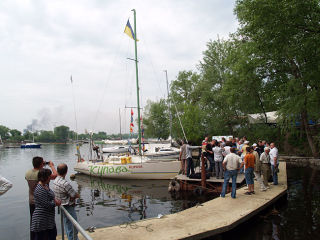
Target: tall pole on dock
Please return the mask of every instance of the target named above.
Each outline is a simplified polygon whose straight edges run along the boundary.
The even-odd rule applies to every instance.
[[[140,108],[140,104],[139,89],[138,72],[138,68],[137,51],[137,39],[136,22],[136,11],[137,10],[133,9],[132,10],[134,14],[134,33],[135,51],[135,56],[136,74],[136,79],[137,95],[137,99],[138,117],[138,122],[139,146],[139,153],[141,156],[141,125]]]

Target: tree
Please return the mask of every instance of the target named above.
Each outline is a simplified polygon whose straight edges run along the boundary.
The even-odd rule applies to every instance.
[[[231,76],[233,76],[231,69],[231,61],[227,62],[227,59],[230,58],[230,53],[233,46],[231,41],[218,40],[207,42],[207,50],[204,51],[203,56],[203,60],[200,62],[199,69],[202,75],[202,80],[198,85],[199,90],[201,93],[201,105],[205,113],[204,116],[205,125],[207,129],[207,133],[211,133],[217,135],[233,134],[233,129],[234,125],[238,124],[237,117],[240,113],[238,103],[238,99],[234,102],[232,98],[233,93],[226,89],[226,84]]]
[[[274,100],[283,119],[283,126],[287,128],[293,126],[297,118],[301,119],[302,125],[302,129],[307,138],[313,156],[317,157],[319,154],[308,123],[309,119],[320,119],[320,82],[318,78],[320,73],[320,47],[318,43],[320,42],[320,8],[319,1],[315,0],[308,0],[304,1],[296,0],[237,0],[235,11],[238,17],[240,25],[237,35],[249,44],[255,48],[255,57],[262,59],[266,63],[259,67],[264,74],[263,79],[273,92]]]
[[[42,130],[37,138],[37,141],[44,142],[54,142],[55,140],[55,136],[53,132],[51,131],[46,131]]]
[[[19,143],[22,139],[22,134],[19,130],[15,129],[11,129],[13,130],[10,130],[10,136],[11,134],[10,140],[15,141],[19,141]]]
[[[107,136],[106,132],[103,132],[101,131],[97,133],[93,133],[93,139],[96,140],[103,140],[107,138]]]
[[[23,135],[23,139],[26,140],[32,141],[33,139],[33,135],[29,130],[25,129]]]
[[[69,127],[65,126],[62,125],[62,126],[55,127],[54,129],[54,133],[56,141],[61,142],[62,142],[66,143],[68,139]]]
[[[3,140],[7,140],[10,136],[9,132],[10,130],[10,129],[2,125],[0,125],[0,135]]]
[[[143,122],[145,131],[145,136],[148,137],[153,137],[157,138],[166,139],[169,137],[169,122],[168,105],[166,100],[161,98],[159,102],[154,102],[148,101],[145,109]]]
[[[201,83],[201,77],[198,73],[191,71],[180,71],[176,79],[171,83],[170,92],[170,99],[172,106],[171,113],[173,117],[173,124],[172,128],[173,136],[177,138],[185,138],[182,129],[183,128],[185,132],[188,141],[198,142],[203,136],[206,130],[204,126],[204,121],[203,108],[200,101],[202,94],[199,88],[199,84]],[[181,120],[181,125],[178,118],[179,116]]]

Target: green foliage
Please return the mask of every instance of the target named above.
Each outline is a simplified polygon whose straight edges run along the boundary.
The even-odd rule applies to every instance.
[[[69,127],[65,126],[62,125],[62,126],[55,127],[54,130],[55,139],[59,142],[65,142],[63,143],[67,142],[68,139]]]
[[[283,118],[282,126],[287,129],[296,119],[298,115],[301,119],[302,123],[302,129],[307,138],[310,148],[314,156],[318,156],[318,151],[310,129],[307,124],[309,119],[320,119],[320,83],[319,79],[320,71],[320,45],[319,47],[320,37],[319,31],[320,23],[320,6],[319,1],[313,0],[299,1],[301,0],[238,0],[235,9],[240,25],[237,36],[248,44],[253,50],[255,62],[257,62],[261,73],[263,73],[260,77],[269,88],[271,95],[275,96],[276,108]],[[261,59],[264,64],[259,64],[259,59]]]
[[[311,131],[306,123],[309,119],[320,120],[320,114],[320,51],[320,6],[319,1],[311,0],[302,1],[298,0],[237,0],[235,10],[240,26],[236,33],[232,34],[229,40],[212,40],[207,43],[207,48],[203,53],[203,58],[198,66],[199,73],[192,71],[181,71],[171,85],[170,101],[174,105],[170,110],[173,115],[173,137],[182,138],[183,134],[177,117],[180,116],[188,140],[197,142],[205,135],[245,135],[252,140],[263,139],[280,143],[289,140],[282,137],[283,133],[291,138],[297,138],[296,134],[288,134],[297,132],[295,124],[297,120],[302,123],[299,129],[299,138],[307,142],[314,156],[316,156],[316,144],[320,142],[316,131]],[[265,113],[271,111],[277,111],[281,118],[277,126],[273,126],[266,124],[250,125],[247,120],[247,115],[254,113]],[[153,136],[155,125],[149,124],[148,133]],[[147,115],[151,113],[150,108],[145,110]],[[154,118],[160,120],[158,115],[153,114]]]
[[[51,131],[40,131],[40,133],[38,137],[37,135],[36,141],[41,142],[55,142],[56,140],[54,133]]]
[[[3,140],[7,140],[10,136],[9,131],[10,129],[2,125],[0,125],[0,135]]]
[[[23,134],[23,140],[25,140],[32,141],[33,139],[33,135],[30,131],[26,130],[25,130]]]
[[[23,139],[22,134],[19,130],[15,129],[13,129],[9,131],[11,136],[10,139],[10,140],[19,142]]]
[[[107,136],[106,132],[99,132],[97,133],[93,133],[93,137],[91,137],[95,140],[102,140],[107,139]]]
[[[159,100],[161,101],[155,102],[148,101],[145,109],[143,122],[145,131],[145,137],[152,137],[156,138],[167,139],[169,136],[169,120],[168,105],[166,101],[167,100],[161,99]]]

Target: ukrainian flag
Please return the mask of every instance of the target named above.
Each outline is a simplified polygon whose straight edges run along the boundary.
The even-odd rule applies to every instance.
[[[134,40],[135,40],[135,34],[133,30],[129,21],[129,19],[128,19],[124,32],[125,33],[131,38]]]

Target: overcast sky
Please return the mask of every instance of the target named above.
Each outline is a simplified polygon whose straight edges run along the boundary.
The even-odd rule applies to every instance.
[[[166,96],[166,83],[164,69],[168,71],[169,82],[174,80],[180,70],[195,70],[210,39],[215,40],[219,37],[227,39],[230,33],[234,32],[238,25],[236,18],[233,13],[234,0],[142,0],[138,1],[120,0],[115,1],[105,0],[0,0],[0,124],[21,131],[32,124],[34,129],[51,129],[55,126],[66,125],[76,131],[75,113],[77,121],[77,129],[81,134],[84,130],[105,131],[109,133],[119,133],[119,108],[122,116],[122,132],[129,132],[130,110],[124,106],[136,106],[135,63],[126,58],[134,58],[134,41],[123,33],[128,17],[133,27],[133,17],[131,9],[135,8],[137,12],[137,24],[139,72],[142,106],[145,106],[147,100],[157,100]],[[69,81],[72,74],[73,84]],[[135,118],[138,115],[134,109]]]

